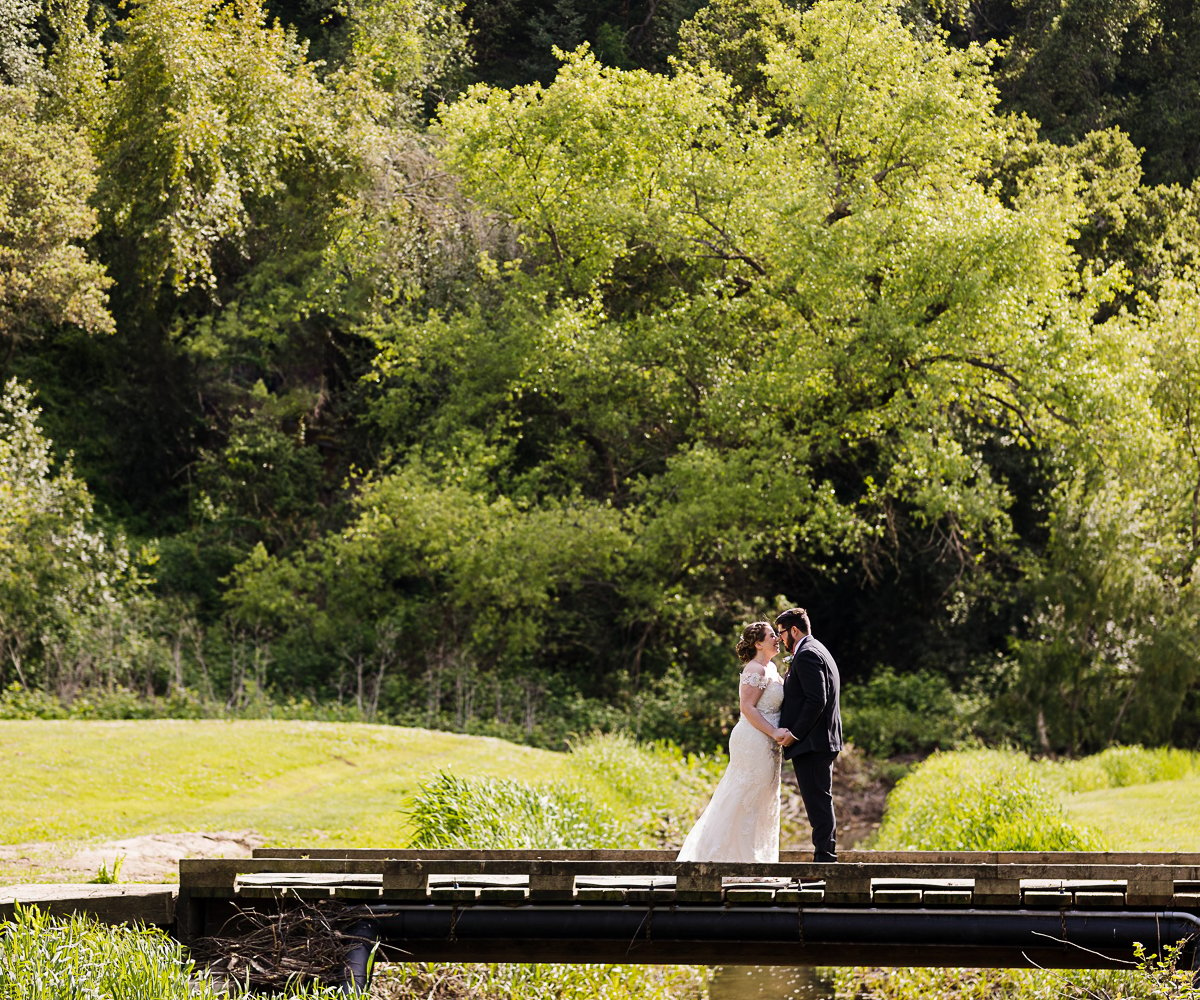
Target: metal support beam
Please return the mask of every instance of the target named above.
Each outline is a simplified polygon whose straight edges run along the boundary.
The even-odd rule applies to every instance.
[[[382,955],[389,961],[475,960],[479,961],[819,965],[1117,968],[1133,965],[1135,942],[1154,954],[1183,941],[1182,966],[1194,964],[1200,920],[1193,914],[1169,911],[1117,912],[1002,910],[952,910],[851,908],[787,909],[778,907],[488,906],[457,907],[373,905],[371,918],[379,930]]]

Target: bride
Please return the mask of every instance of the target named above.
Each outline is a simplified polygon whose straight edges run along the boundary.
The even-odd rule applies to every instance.
[[[779,638],[770,622],[760,621],[746,625],[735,649],[744,666],[739,680],[740,717],[729,738],[729,763],[706,809],[689,833],[676,859],[680,861],[778,862],[781,751],[777,741],[787,732],[778,727],[783,691],[782,679],[772,660],[779,650]]]

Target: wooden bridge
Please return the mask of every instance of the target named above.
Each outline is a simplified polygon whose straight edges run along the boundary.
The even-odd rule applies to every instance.
[[[815,863],[803,852],[785,852],[777,864],[679,863],[666,851],[259,850],[248,860],[182,860],[175,929],[186,943],[236,924],[239,912],[323,900],[341,901],[361,915],[360,932],[375,942],[384,961],[465,961],[725,964],[1107,968],[1132,964],[1138,943],[1154,954],[1181,943],[1180,963],[1197,969],[1200,928],[1200,854],[960,852],[843,852],[837,864]]]

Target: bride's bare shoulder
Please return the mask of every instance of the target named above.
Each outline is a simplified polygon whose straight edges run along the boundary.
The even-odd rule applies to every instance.
[[[750,685],[761,688],[765,687],[768,681],[764,666],[752,661],[742,665],[742,669],[740,675],[740,683]]]

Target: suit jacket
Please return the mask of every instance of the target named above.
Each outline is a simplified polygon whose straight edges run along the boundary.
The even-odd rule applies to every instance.
[[[793,652],[790,667],[784,682],[784,694],[779,723],[796,737],[796,742],[782,749],[784,758],[789,760],[801,753],[841,751],[842,747],[842,731],[840,711],[840,676],[836,662],[826,647],[810,635],[803,638]]]

